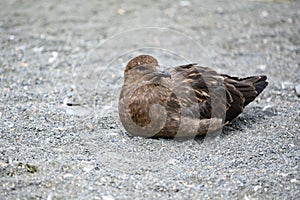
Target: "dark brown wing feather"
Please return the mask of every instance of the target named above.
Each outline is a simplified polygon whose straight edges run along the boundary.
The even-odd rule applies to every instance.
[[[251,102],[263,91],[268,84],[267,80],[266,82],[267,77],[263,75],[259,76],[253,76],[244,78],[232,77],[231,77],[227,75],[221,75],[227,78],[224,79],[226,80],[224,81],[234,85],[243,95],[245,97],[245,101],[244,106],[248,105]]]
[[[231,94],[234,94],[234,92],[237,92],[242,95],[242,96],[244,100],[243,104],[237,107],[243,106],[241,107],[243,108],[255,99],[265,88],[268,84],[267,80],[266,82],[267,77],[263,75],[261,76],[253,76],[244,78],[232,77],[227,75],[223,75],[221,76],[225,77],[224,82],[225,86],[227,87]],[[230,121],[237,117],[242,111],[244,109],[237,108],[236,103],[237,103],[239,98],[238,98],[233,101],[232,105],[228,110],[226,113],[226,121]]]
[[[266,81],[267,77],[265,76],[255,76],[244,78],[232,77],[224,74],[220,75],[215,71],[209,68],[205,67],[196,66],[195,64],[190,64],[176,67],[174,71],[181,73],[194,90],[199,103],[200,113],[200,118],[211,118],[213,109],[218,112],[213,113],[215,117],[223,118],[226,112],[225,121],[231,121],[235,118],[242,112],[244,107],[254,100],[263,90],[268,84]],[[220,98],[225,94],[226,95],[224,98]]]
[[[200,119],[207,119],[211,118],[213,113],[213,117],[224,118],[225,113],[228,106],[226,102],[230,102],[231,95],[225,96],[226,92],[223,83],[223,78],[215,71],[209,68],[197,66],[196,64],[188,64],[190,65],[179,66],[175,68],[175,73],[180,73],[184,77],[186,82],[190,83],[190,87],[194,90],[196,97],[199,103],[199,109]],[[224,93],[224,98],[218,98]],[[213,112],[214,110],[217,111],[219,112]]]

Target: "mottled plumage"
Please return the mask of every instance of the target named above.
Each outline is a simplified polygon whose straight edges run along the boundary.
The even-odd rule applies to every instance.
[[[167,70],[160,70],[159,65],[157,60],[151,56],[147,55],[141,55],[128,62],[124,74],[124,84],[122,88],[119,100],[119,114],[123,125],[129,133],[136,136],[174,138],[189,138],[201,135],[216,131],[222,128],[226,122],[232,121],[235,118],[242,112],[244,107],[255,99],[263,90],[268,85],[266,76],[253,76],[245,78],[232,77],[224,74],[219,74],[210,68],[197,66],[196,64],[190,64],[174,67]]]

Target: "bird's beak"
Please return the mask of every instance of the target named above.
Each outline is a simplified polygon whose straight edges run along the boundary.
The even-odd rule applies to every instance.
[[[169,71],[165,69],[158,68],[154,73],[153,71],[153,75],[160,77],[169,78],[171,78],[171,75]]]

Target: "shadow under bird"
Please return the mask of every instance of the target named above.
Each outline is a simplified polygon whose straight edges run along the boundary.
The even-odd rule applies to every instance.
[[[149,55],[141,55],[129,61],[124,72],[124,82],[119,99],[119,115],[122,123],[127,132],[135,136],[139,136],[157,138],[192,138],[196,136],[206,135],[221,129],[228,122],[232,121],[243,111],[244,107],[254,100],[265,88],[268,84],[266,75],[252,76],[244,78],[233,77],[225,74],[219,74],[212,69],[191,64],[174,67],[167,70],[162,70],[159,65],[158,61],[153,57]]]

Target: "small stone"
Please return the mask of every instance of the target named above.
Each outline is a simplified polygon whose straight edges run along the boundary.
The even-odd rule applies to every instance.
[[[8,124],[9,129],[10,128],[14,127],[14,123],[12,122]]]
[[[47,200],[52,200],[53,198],[53,194],[54,193],[50,192],[47,197]]]
[[[292,18],[288,18],[287,21],[288,23],[292,24],[293,23],[293,19]]]
[[[218,14],[223,14],[224,12],[223,8],[219,7],[218,7],[216,11],[217,11]]]
[[[124,15],[126,11],[127,10],[125,10],[121,8],[119,9],[117,10],[119,11],[117,11],[119,15]]]
[[[294,147],[296,146],[293,144],[289,144],[289,146]]]
[[[174,165],[178,163],[179,161],[176,159],[172,159],[172,158],[168,160],[167,163],[169,165]]]
[[[175,9],[171,8],[169,8],[165,10],[165,14],[169,17],[172,17],[170,18],[174,17],[176,12]]]
[[[49,63],[53,63],[57,58],[58,57],[58,53],[54,51],[54,52],[51,53],[52,57],[51,56],[48,60]]]
[[[275,115],[277,112],[277,111],[274,105],[270,104],[267,105],[262,108],[262,111],[266,113],[271,115]]]
[[[39,47],[35,47],[33,48],[33,52],[41,52],[45,49],[44,48],[43,46]]]
[[[69,99],[68,98],[64,98],[63,101],[63,105],[66,106],[67,106],[68,102],[69,104]]]
[[[299,84],[295,86],[295,91],[298,97],[300,97],[300,84]]]
[[[63,176],[64,179],[68,179],[73,177],[73,174],[68,173]]]
[[[102,196],[102,199],[105,200],[114,200],[114,198],[110,195],[105,195],[107,196]]]
[[[289,182],[294,183],[299,182],[295,179],[290,179],[292,180]]]
[[[58,53],[54,51],[55,52],[50,53],[52,54],[52,57],[57,58],[58,54]]]
[[[262,18],[264,18],[268,17],[269,13],[268,12],[264,10],[265,11],[262,11],[260,15],[261,15]]]
[[[278,175],[284,176],[282,177],[286,177],[290,174],[288,173],[281,173]]]
[[[247,195],[245,195],[244,198],[244,200],[252,200],[252,197],[251,197]]]
[[[10,35],[9,38],[9,40],[14,40],[15,38],[15,36],[14,35]]]
[[[181,7],[187,7],[191,5],[191,2],[186,0],[182,0],[184,1],[180,1],[179,4]]]
[[[116,136],[120,134],[117,132],[112,132],[108,134],[111,136]]]
[[[259,65],[257,66],[257,70],[258,70],[262,72],[264,72],[266,70],[267,66],[268,65]]]
[[[20,66],[24,67],[28,67],[29,65],[29,63],[25,62],[20,64],[22,65]]]
[[[48,60],[49,63],[53,63],[55,60],[56,59],[52,57],[51,56]]]
[[[285,81],[281,83],[281,85],[282,89],[287,89],[285,88],[291,89],[293,87],[293,83],[289,81]]]
[[[82,168],[83,169],[83,171],[88,172],[90,172],[95,169],[94,165],[89,164]]]
[[[261,187],[260,185],[256,185],[255,187],[254,185],[254,190],[255,192],[259,190]]]

